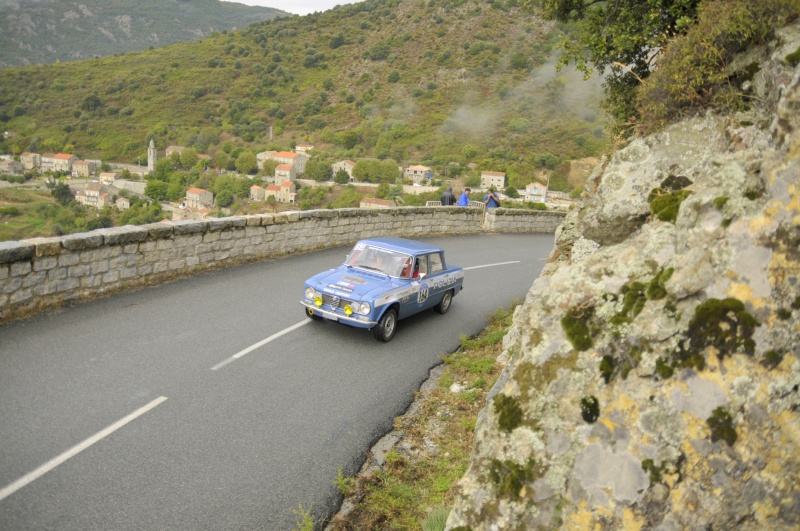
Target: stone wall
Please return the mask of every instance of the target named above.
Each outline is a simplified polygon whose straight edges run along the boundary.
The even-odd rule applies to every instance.
[[[67,236],[0,242],[0,321],[71,301],[190,274],[205,269],[352,243],[365,237],[394,236],[413,238],[447,234],[463,234],[485,232],[552,233],[565,217],[563,213],[502,209],[484,215],[483,209],[443,207],[413,207],[369,210],[356,209],[322,210],[202,220],[190,220],[111,228]]]

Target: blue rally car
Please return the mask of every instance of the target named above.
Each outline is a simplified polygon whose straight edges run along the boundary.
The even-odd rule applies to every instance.
[[[327,319],[355,327],[372,329],[375,338],[384,342],[390,341],[396,332],[397,321],[432,307],[442,315],[449,310],[454,296],[463,289],[464,269],[446,264],[444,249],[430,244],[401,238],[374,238],[357,242],[343,264],[336,268],[315,275],[305,281],[304,296],[300,303],[305,307],[307,316],[316,320]]]

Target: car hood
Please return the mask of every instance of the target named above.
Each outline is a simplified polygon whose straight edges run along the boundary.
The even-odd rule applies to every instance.
[[[321,292],[351,300],[370,301],[386,291],[400,285],[399,280],[379,273],[372,273],[356,268],[345,266],[340,267],[317,274],[307,280],[306,284]]]

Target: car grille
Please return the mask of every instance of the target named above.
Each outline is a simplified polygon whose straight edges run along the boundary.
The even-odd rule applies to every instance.
[[[340,297],[323,294],[323,304],[329,305],[334,310],[345,306],[349,304],[352,305],[351,301],[345,299],[341,299]]]

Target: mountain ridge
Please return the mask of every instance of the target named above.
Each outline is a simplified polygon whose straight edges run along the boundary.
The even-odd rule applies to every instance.
[[[79,3],[67,0],[44,0],[33,2],[8,1],[0,2],[0,67],[22,66],[80,60],[134,51],[208,37],[214,32],[244,28],[251,23],[273,18],[294,15],[272,8],[253,6],[216,0],[143,0],[136,2],[128,0],[83,0]]]

